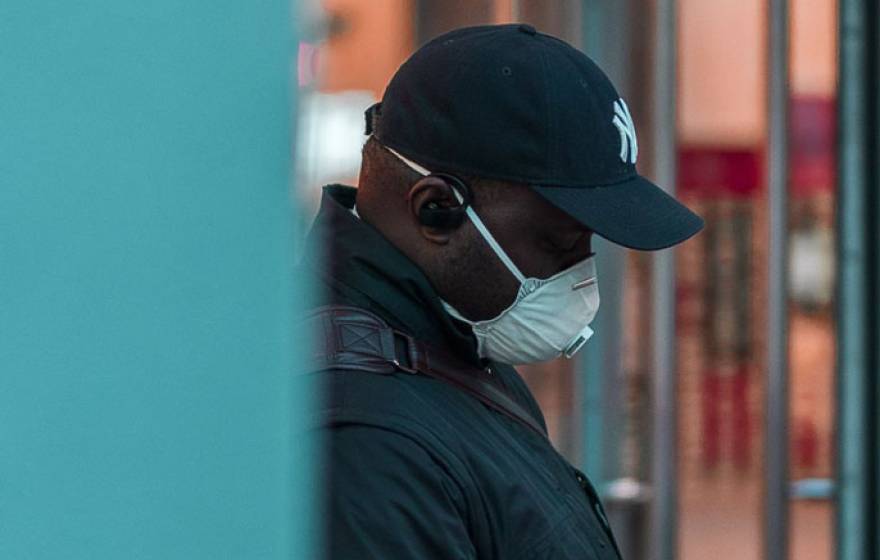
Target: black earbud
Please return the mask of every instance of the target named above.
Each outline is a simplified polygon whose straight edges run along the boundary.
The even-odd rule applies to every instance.
[[[463,222],[466,214],[463,208],[459,206],[448,208],[440,207],[436,202],[432,202],[420,208],[419,215],[419,219],[420,223],[426,226],[441,229],[457,229]]]
[[[419,210],[419,220],[423,225],[440,229],[456,229],[463,223],[466,217],[466,208],[471,202],[471,192],[468,186],[459,178],[445,173],[433,173],[429,176],[440,178],[454,191],[461,195],[462,201],[454,207],[443,207],[435,202],[428,203]]]

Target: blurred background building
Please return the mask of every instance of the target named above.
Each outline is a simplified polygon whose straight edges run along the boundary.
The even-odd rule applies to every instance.
[[[855,214],[873,194],[843,209],[838,158],[853,156],[842,148],[840,109],[855,115],[865,107],[840,104],[840,83],[858,95],[873,92],[871,66],[877,12],[870,2],[839,5],[837,0],[791,0],[786,3],[761,0],[554,0],[314,0],[306,6],[308,33],[299,48],[300,122],[297,149],[299,197],[314,208],[322,184],[333,181],[356,184],[365,108],[379,98],[392,74],[413,50],[436,35],[459,26],[526,21],[583,49],[603,67],[631,106],[644,148],[639,170],[676,189],[677,195],[706,219],[706,230],[669,255],[652,256],[598,244],[603,300],[596,337],[578,359],[520,368],[541,403],[555,444],[603,488],[628,559],[789,558],[800,560],[866,558],[876,550],[876,504],[871,498],[870,460],[847,463],[840,446],[876,441],[876,427],[869,429],[866,413],[876,409],[876,375],[857,354],[840,360],[840,278],[865,278],[866,270],[847,268],[840,255],[840,220],[869,223]],[[870,148],[877,131],[854,131],[855,144]],[[840,49],[842,28],[861,50],[848,54]],[[862,73],[857,81],[841,82],[841,65]],[[841,472],[854,474],[850,495],[841,491]],[[869,230],[855,228],[857,243],[870,243]],[[858,514],[863,525],[840,524]],[[868,290],[861,304],[877,305]],[[841,406],[855,415],[841,418]]]

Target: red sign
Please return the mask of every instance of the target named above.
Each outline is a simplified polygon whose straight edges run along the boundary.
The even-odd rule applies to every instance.
[[[795,198],[808,196],[819,192],[832,190],[836,182],[836,103],[834,99],[802,97],[792,99],[790,108],[789,165],[790,194]],[[736,148],[703,145],[681,147],[679,151],[678,170],[679,175],[678,192],[684,195],[705,199],[728,198],[744,198],[758,195],[766,184],[764,146]]]

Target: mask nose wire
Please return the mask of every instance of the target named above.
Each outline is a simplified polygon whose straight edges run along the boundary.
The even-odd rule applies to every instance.
[[[584,288],[592,285],[596,283],[598,279],[594,276],[591,276],[572,285],[572,290],[576,290]]]
[[[485,241],[489,244],[493,251],[518,281],[521,285],[525,282],[526,278],[520,271],[508,256],[470,205],[466,206],[466,213]],[[411,169],[423,176],[427,176],[431,174],[427,169],[407,158],[388,146],[383,146]],[[464,202],[463,196],[454,188],[451,188],[460,205]]]

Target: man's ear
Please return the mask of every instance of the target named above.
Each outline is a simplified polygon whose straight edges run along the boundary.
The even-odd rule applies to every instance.
[[[456,199],[451,186],[440,177],[428,176],[422,178],[411,187],[407,197],[410,216],[415,222],[422,236],[433,243],[444,244],[448,243],[451,235],[461,222],[460,214],[463,214],[464,210]]]

